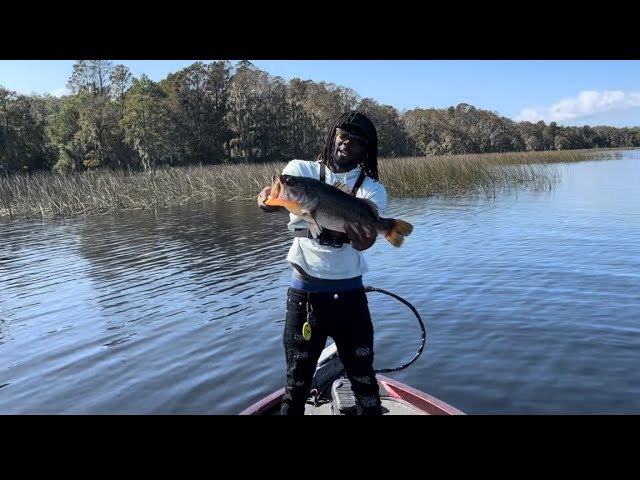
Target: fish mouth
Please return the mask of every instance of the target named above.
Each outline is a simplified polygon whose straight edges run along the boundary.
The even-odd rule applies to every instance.
[[[274,175],[272,178],[272,182],[271,191],[265,203],[268,205],[270,204],[269,202],[274,200],[279,197],[283,184],[280,175]]]
[[[287,175],[280,174],[278,175],[274,175],[273,178],[272,188],[282,188],[286,183],[286,179]]]
[[[292,200],[287,189],[287,182],[292,176],[283,174],[273,176],[273,183],[271,187],[271,191],[268,197],[264,203],[269,206],[281,206],[286,208],[290,212],[298,214],[301,208],[299,204],[296,200]]]

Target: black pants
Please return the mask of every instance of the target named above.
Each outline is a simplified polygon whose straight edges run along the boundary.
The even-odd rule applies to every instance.
[[[339,355],[352,386],[359,415],[381,415],[381,407],[378,387],[373,368],[373,329],[366,294],[363,288],[344,292],[330,293],[309,293],[289,287],[288,294],[285,329],[283,339],[287,365],[287,378],[281,410],[282,415],[303,415],[318,359],[324,347],[328,336],[332,337],[336,344]],[[308,304],[310,304],[313,316],[311,340],[305,340],[302,334],[303,325],[307,320]]]

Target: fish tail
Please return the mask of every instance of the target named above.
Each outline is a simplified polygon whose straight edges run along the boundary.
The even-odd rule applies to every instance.
[[[390,227],[385,234],[385,238],[395,247],[399,247],[403,244],[405,237],[411,234],[413,230],[413,226],[409,223],[403,220],[397,219],[388,219]]]

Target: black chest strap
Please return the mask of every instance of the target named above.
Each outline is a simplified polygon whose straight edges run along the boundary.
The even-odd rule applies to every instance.
[[[351,192],[355,197],[358,190],[364,181],[366,177],[366,172],[362,168],[359,176]],[[324,162],[320,162],[320,181],[324,183],[326,182],[326,166]]]

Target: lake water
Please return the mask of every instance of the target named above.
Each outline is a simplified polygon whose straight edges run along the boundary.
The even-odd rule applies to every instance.
[[[290,268],[284,260],[290,242],[284,213],[264,214],[251,203],[218,203],[169,210],[61,220],[0,220],[0,413],[135,414],[234,414],[283,385],[285,366],[281,338]],[[493,198],[392,199],[386,214],[409,220],[416,228],[401,249],[394,249],[382,237],[367,254],[370,269],[364,283],[390,291],[413,303],[427,326],[427,344],[421,357],[408,368],[388,375],[472,414],[527,414],[640,414],[640,154],[627,151],[623,159],[551,166],[561,173],[562,182],[548,192],[513,191]],[[381,293],[368,294],[376,331],[376,368],[394,367],[411,360],[420,342],[420,328],[409,308]]]

